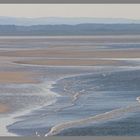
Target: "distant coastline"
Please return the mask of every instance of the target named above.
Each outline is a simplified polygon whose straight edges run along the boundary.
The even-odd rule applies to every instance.
[[[140,24],[97,24],[83,23],[85,24],[69,25],[65,24],[57,25],[36,25],[28,26],[10,25],[0,25],[0,36],[80,36],[78,35],[82,36],[101,35],[140,35]]]

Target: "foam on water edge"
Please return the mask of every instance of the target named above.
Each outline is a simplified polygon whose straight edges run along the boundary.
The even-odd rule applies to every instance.
[[[51,81],[50,82],[46,82],[45,80],[45,82],[39,85],[42,90],[43,93],[45,93],[40,96],[47,96],[45,97],[50,96],[54,98],[51,98],[52,100],[51,99],[50,101],[50,97],[48,102],[47,102],[42,106],[38,105],[28,108],[26,108],[23,112],[23,110],[16,112],[12,114],[7,115],[9,116],[4,115],[0,117],[0,136],[18,136],[18,135],[8,132],[7,128],[6,128],[7,126],[12,124],[16,122],[18,117],[19,120],[19,117],[29,114],[33,111],[37,110],[43,107],[43,106],[47,106],[52,104],[56,102],[57,98],[57,97],[61,96],[59,94],[55,93],[50,90],[51,89],[53,84],[55,83]]]

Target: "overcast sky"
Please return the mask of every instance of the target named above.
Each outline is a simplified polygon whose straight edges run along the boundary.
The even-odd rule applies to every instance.
[[[86,17],[113,18],[123,18],[136,19],[140,19],[140,4],[0,4],[0,16],[25,17]]]

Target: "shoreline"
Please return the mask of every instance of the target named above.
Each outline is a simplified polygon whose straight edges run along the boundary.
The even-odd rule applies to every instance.
[[[4,123],[0,123],[0,127],[1,127],[3,131],[0,131],[0,136],[20,136],[16,134],[8,131],[7,126],[8,128],[11,124],[12,125],[18,121],[21,121],[23,116],[24,116],[28,115],[37,110],[39,110],[45,106],[48,106],[55,103],[57,99],[56,98],[59,97],[59,94],[52,92],[51,89],[52,88],[51,85],[55,83],[53,82],[49,82],[46,87],[47,88],[42,90],[45,90],[43,91],[49,94],[53,97],[53,96],[56,97],[51,101],[49,101],[42,106],[38,105],[35,108],[35,106],[24,109],[24,111],[22,110],[20,110],[14,113],[10,114],[9,113],[9,117],[4,116],[0,116],[0,119],[3,120]],[[46,84],[46,82],[42,83],[45,84]],[[49,96],[47,95],[42,95],[45,96]]]

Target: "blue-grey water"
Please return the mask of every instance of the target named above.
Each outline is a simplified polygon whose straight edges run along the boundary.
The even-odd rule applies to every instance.
[[[120,108],[124,108],[128,106],[132,106],[139,105],[138,101],[135,100],[140,94],[140,71],[136,69],[131,70],[127,69],[121,69],[117,71],[109,70],[105,72],[98,72],[70,77],[61,79],[56,82],[51,90],[52,91],[57,93],[61,95],[53,105],[47,106],[43,108],[38,111],[33,112],[32,115],[28,115],[23,117],[21,121],[15,123],[9,126],[8,127],[8,131],[16,133],[20,135],[36,135],[36,133],[43,136],[50,131],[51,127],[55,126],[55,125],[60,123],[64,123],[68,121],[72,121],[79,120],[83,118],[86,118],[114,110]],[[132,128],[134,127],[134,123],[140,123],[139,119],[138,115],[139,117],[140,106],[137,110],[131,111],[123,115],[118,119],[118,116],[105,122],[99,121],[95,124],[86,124],[82,126],[77,126],[73,128],[67,129],[57,135],[139,135],[138,131],[133,130],[129,133]],[[73,102],[73,98],[76,93],[79,93],[76,100]],[[123,131],[120,130],[123,129]]]

